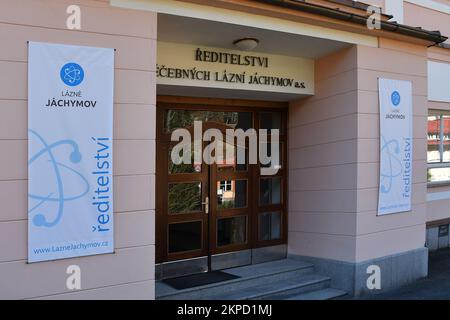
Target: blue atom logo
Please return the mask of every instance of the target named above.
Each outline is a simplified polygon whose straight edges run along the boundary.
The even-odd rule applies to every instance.
[[[71,62],[66,64],[61,68],[60,75],[61,79],[66,85],[71,86],[75,86],[80,85],[84,78],[84,70],[79,64]]]
[[[56,204],[56,214],[51,214],[53,217],[50,221],[48,211],[45,215],[40,208],[41,212],[35,214],[32,220],[34,225],[38,227],[52,227],[58,224],[63,216],[65,203],[71,201],[81,198],[89,192],[89,184],[85,177],[75,170],[67,165],[62,163],[56,159],[53,149],[62,146],[69,146],[72,150],[68,158],[71,163],[79,163],[82,159],[77,143],[72,140],[62,140],[49,144],[45,141],[43,137],[33,130],[29,129],[29,132],[34,136],[34,140],[38,141],[41,147],[36,153],[32,155],[28,162],[28,166],[32,165],[41,157],[46,156],[45,161],[50,165],[43,169],[50,182],[50,177],[54,176],[55,180],[54,187],[54,191],[44,194],[37,194],[29,193],[28,198],[34,202],[34,206],[29,210],[29,214],[45,204],[51,208]],[[78,179],[78,184],[83,186],[83,190],[77,194],[67,195],[67,192],[64,179],[63,170],[71,174],[73,178],[70,178],[72,184],[72,179]]]
[[[399,92],[398,91],[394,91],[391,96],[391,99],[392,103],[395,107],[399,106],[399,105],[401,101],[401,97]]]

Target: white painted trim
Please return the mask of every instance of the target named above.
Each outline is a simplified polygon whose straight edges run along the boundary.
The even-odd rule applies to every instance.
[[[110,0],[111,5],[124,8],[149,11],[188,17],[241,25],[252,27],[320,38],[344,42],[347,43],[364,45],[374,47],[378,47],[378,41],[377,37],[323,27],[311,25],[283,19],[270,17],[232,10],[171,0]]]
[[[386,3],[386,8],[385,10],[387,14],[393,15],[393,19],[392,20],[402,24],[404,23],[404,4],[403,0],[387,0]]]
[[[428,61],[428,101],[445,102],[450,102],[450,92],[448,88],[450,81],[450,64],[432,61]]]
[[[450,191],[447,191],[443,192],[439,192],[431,193],[427,193],[427,202],[437,201],[441,200],[445,200],[450,199]]]
[[[450,14],[450,6],[449,6],[445,4],[430,0],[405,0],[406,2],[430,9],[448,14]],[[385,0],[388,1],[394,1],[392,0]]]

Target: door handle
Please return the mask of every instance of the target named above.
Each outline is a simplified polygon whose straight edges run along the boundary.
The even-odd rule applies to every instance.
[[[205,202],[202,202],[202,205],[205,205],[205,214],[208,214],[209,212],[209,199],[208,195],[205,199]]]

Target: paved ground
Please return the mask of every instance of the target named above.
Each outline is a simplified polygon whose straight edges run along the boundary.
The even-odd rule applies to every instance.
[[[409,300],[424,300],[435,299],[437,300],[450,299],[450,249],[446,249],[435,253],[430,253],[429,258],[429,273],[428,278],[420,280],[413,284],[402,288],[383,293],[376,294],[368,299]]]

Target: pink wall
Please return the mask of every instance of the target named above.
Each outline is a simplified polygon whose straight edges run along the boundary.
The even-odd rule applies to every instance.
[[[413,4],[405,2],[405,23],[415,26],[421,26],[433,30],[440,30],[445,36],[450,36],[450,18],[449,14],[426,8]],[[447,195],[449,190],[448,186],[438,187],[428,188],[428,194],[434,194],[438,193],[443,194],[438,197],[439,200],[428,200],[426,206],[427,218],[427,222],[431,222],[439,220],[450,219],[450,212],[448,208],[450,207],[450,195]],[[450,64],[450,50],[440,48],[432,47],[428,49],[428,60],[443,63]],[[450,111],[450,103],[428,101],[428,109],[434,109]],[[446,0],[441,0],[437,2],[450,6],[450,1]],[[446,43],[450,43],[449,39]]]
[[[446,13],[434,10],[420,6],[411,3],[405,2],[404,5],[404,10],[405,24],[413,26],[419,26],[425,29],[432,30],[439,30],[442,34],[446,36],[450,36],[450,15]],[[442,0],[440,3],[446,4],[450,9],[450,2],[448,1],[445,3]],[[449,44],[450,42],[448,39],[447,41]]]
[[[423,247],[425,242],[426,203],[426,162],[427,96],[427,58],[426,47],[403,43],[381,38],[379,42],[379,48],[371,48],[363,46],[358,46],[358,176],[358,202],[356,262],[380,257]],[[413,177],[412,212],[377,217],[377,210],[379,178],[379,130],[378,77],[411,81],[413,86],[413,142],[414,146],[413,159]]]
[[[294,102],[290,107],[290,145],[289,252],[295,254],[353,262],[364,261],[424,247],[425,241],[426,203],[426,136],[427,96],[427,48],[388,40],[380,39],[379,48],[354,46],[316,61],[316,93],[314,97]],[[379,132],[378,77],[413,81],[414,125],[414,145],[413,212],[377,217],[379,176]]]
[[[358,124],[357,119],[358,106],[357,75],[357,47],[351,47],[316,61],[315,72],[315,96],[291,103],[289,110],[289,237],[288,241],[289,253],[294,254],[354,262],[356,253],[357,191],[357,174],[358,170],[357,157],[358,152],[357,145]]]
[[[154,194],[149,190],[154,190],[155,170],[155,100],[156,13],[111,8],[106,0],[18,0],[0,2],[0,101],[0,148],[5,151],[0,158],[0,201],[2,208],[0,215],[0,265],[0,299],[47,298],[136,298],[150,299],[154,297]],[[116,48],[114,113],[114,193],[116,254],[111,254],[31,264],[27,263],[27,40]],[[82,291],[70,292],[66,289],[66,267],[73,264],[81,266]],[[73,4],[81,5],[82,29],[78,31],[66,30],[66,7]]]
[[[438,30],[446,36],[450,36],[450,18],[449,14],[420,6],[406,2],[404,3],[405,23],[414,26],[419,26],[433,30]],[[428,193],[433,194],[440,193],[439,200],[431,200],[427,201],[426,208],[427,222],[432,222],[438,220],[450,219],[450,212],[448,208],[450,207],[450,195],[448,195],[449,187],[438,187],[428,188]],[[428,49],[428,60],[443,63],[450,64],[450,50],[433,47]],[[450,111],[450,103],[440,102],[440,103],[429,101],[428,104],[428,109],[434,109]],[[446,0],[435,1],[446,5],[450,7],[450,1]],[[446,41],[450,44],[450,39]]]
[[[403,23],[415,27],[421,27],[428,30],[438,30],[446,36],[450,36],[450,21],[449,14],[447,13],[429,8],[425,6],[421,6],[414,3],[411,3],[406,0],[366,0],[364,2],[378,6],[383,8],[384,13],[386,10],[386,1],[403,1],[403,15],[404,19]],[[446,5],[450,8],[450,0],[433,0],[434,3]],[[392,14],[392,12],[385,12],[388,14]],[[450,43],[450,40],[446,41]]]

